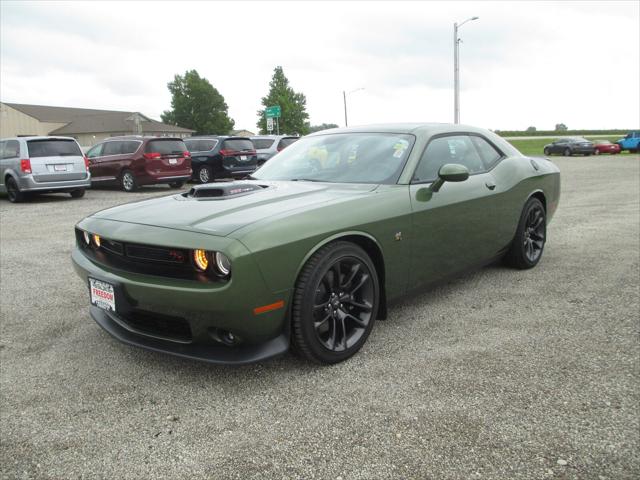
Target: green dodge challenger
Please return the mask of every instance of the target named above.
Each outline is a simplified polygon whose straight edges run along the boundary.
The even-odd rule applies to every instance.
[[[343,361],[357,352],[367,340],[376,319],[386,318],[388,304],[400,296],[500,258],[520,270],[536,266],[543,254],[547,225],[559,204],[560,176],[558,168],[546,159],[525,157],[503,139],[488,131],[468,126],[443,124],[393,124],[329,130],[307,136],[282,151],[244,181],[195,185],[190,191],[110,208],[83,219],[76,225],[76,246],[72,255],[76,271],[89,287],[90,314],[103,329],[122,342],[183,357],[223,364],[239,364],[264,360],[292,349],[312,361],[329,364]]]

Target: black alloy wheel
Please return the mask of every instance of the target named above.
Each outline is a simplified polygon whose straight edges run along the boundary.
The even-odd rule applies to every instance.
[[[506,262],[512,266],[521,269],[526,269],[534,267],[539,261],[543,252],[546,240],[546,213],[543,204],[538,198],[532,197],[526,203],[522,213],[515,237],[505,258]]]
[[[6,181],[6,185],[7,193],[8,198],[11,203],[18,203],[23,202],[26,198],[25,194],[19,190],[17,183],[14,178],[9,176]]]
[[[342,361],[356,353],[365,342],[373,326],[379,304],[379,289],[378,278],[373,264],[365,251],[356,245],[346,242],[335,242],[321,249],[307,262],[299,278],[294,295],[292,314],[293,342],[297,351],[314,362],[330,364]]]

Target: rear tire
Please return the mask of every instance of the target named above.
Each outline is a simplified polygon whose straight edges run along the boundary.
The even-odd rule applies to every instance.
[[[535,267],[541,258],[546,241],[546,213],[542,202],[537,198],[531,197],[526,203],[523,209],[516,233],[508,252],[505,257],[505,263],[508,265],[518,269],[529,269]]]
[[[380,289],[377,273],[371,260],[363,249],[349,242],[339,241],[325,246],[312,255],[305,265],[296,283],[292,304],[292,336],[293,350],[302,356],[316,363],[327,364],[337,363],[347,359],[359,351],[366,341],[373,327],[379,305]]]
[[[84,197],[85,193],[85,189],[83,188],[75,190],[69,192],[71,197],[75,199],[81,198]]]
[[[21,192],[17,184],[17,183],[13,177],[9,176],[6,181],[6,185],[7,193],[8,198],[11,203],[19,203],[23,202],[27,199],[27,195],[25,193]]]
[[[567,147],[564,151],[564,156],[566,156],[570,157],[572,154],[571,150],[568,148]]]
[[[208,183],[212,181],[213,179],[212,171],[210,167],[208,166],[203,166],[198,170],[198,174],[197,176],[200,183]]]
[[[601,152],[597,149],[594,151],[594,155],[600,155]]]
[[[179,181],[181,182],[175,182],[169,183],[170,188],[175,189],[179,189],[183,187],[185,183],[184,181]]]
[[[120,184],[122,189],[127,192],[134,192],[137,188],[137,183],[134,174],[129,170],[124,170],[121,175],[120,180]]]

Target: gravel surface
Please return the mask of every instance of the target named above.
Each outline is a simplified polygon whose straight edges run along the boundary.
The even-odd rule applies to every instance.
[[[515,271],[499,266],[488,267],[399,303],[390,309],[388,321],[378,322],[362,352],[341,365],[316,367],[289,355],[262,364],[240,367],[219,367],[177,359],[122,345],[103,332],[89,317],[87,288],[73,272],[70,259],[75,221],[96,210],[135,199],[170,193],[166,187],[151,187],[133,195],[109,189],[91,191],[81,200],[53,194],[19,206],[0,199],[1,281],[0,366],[0,478],[168,478],[273,479],[537,478],[623,479],[640,477],[639,214],[640,157],[554,158],[563,172],[561,205],[548,231],[549,239],[541,264],[531,271]]]

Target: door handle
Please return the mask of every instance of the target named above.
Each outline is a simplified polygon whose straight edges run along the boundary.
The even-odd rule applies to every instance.
[[[494,190],[496,188],[496,184],[495,183],[491,181],[487,181],[486,183],[485,181],[485,186],[490,190]]]

